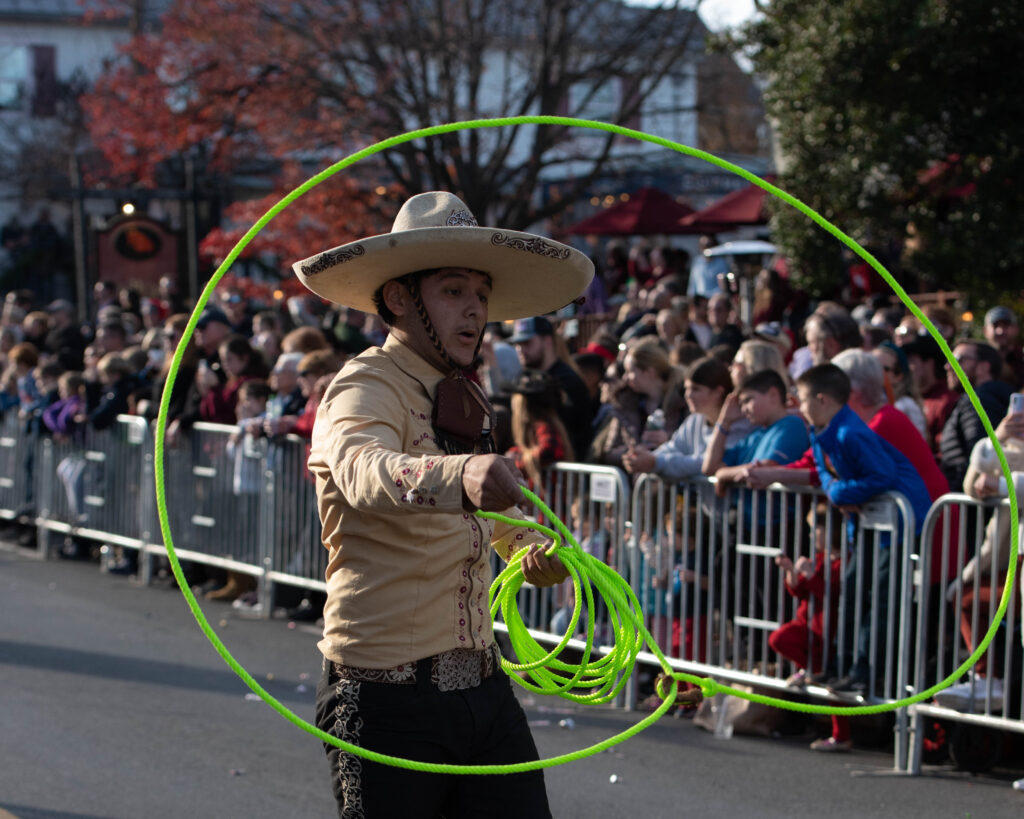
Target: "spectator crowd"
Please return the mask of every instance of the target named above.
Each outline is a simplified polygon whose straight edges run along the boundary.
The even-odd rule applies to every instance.
[[[650,473],[670,484],[702,475],[715,478],[716,492],[759,490],[773,483],[820,486],[827,500],[855,520],[857,507],[882,492],[897,491],[909,498],[919,529],[933,501],[952,490],[984,499],[1008,493],[978,413],[937,344],[902,306],[880,295],[813,303],[774,268],[759,271],[746,325],[727,264],[671,249],[612,243],[582,304],[566,315],[533,317],[487,327],[473,373],[495,406],[495,447],[515,460],[531,487],[541,489],[544,469],[559,460],[617,466],[633,479]],[[179,295],[174,277],[165,276],[149,295],[103,281],[96,283],[88,322],[79,322],[75,305],[61,299],[42,304],[29,288],[6,293],[0,317],[0,413],[15,413],[24,429],[70,441],[85,428],[105,429],[122,413],[155,419],[171,362],[189,318],[190,307]],[[169,401],[167,441],[175,447],[197,421],[235,426],[234,446],[248,436],[311,435],[319,398],[347,359],[385,340],[388,328],[378,317],[324,303],[311,295],[260,305],[234,286],[218,288],[184,349]],[[1024,385],[1024,361],[1017,315],[1006,305],[987,310],[978,336],[947,307],[934,305],[924,311],[944,336],[1016,467],[1024,466],[1024,407],[1012,400]],[[868,687],[865,634],[851,634],[842,679],[821,660],[827,641],[819,606],[813,616],[803,604],[795,620],[772,634],[772,649],[795,665],[794,686],[816,680],[838,692],[862,692]],[[839,585],[836,533],[815,529],[819,511],[808,523],[815,557],[778,558],[780,577],[788,591],[804,600],[821,595],[826,574]],[[956,573],[964,612],[974,603],[965,590],[975,572],[1005,574],[1005,566],[993,565],[992,554],[1007,555],[1007,528],[991,524],[977,555],[950,550],[948,567],[935,566],[935,580]],[[214,572],[198,579],[212,600],[252,602],[255,592],[242,574]],[[837,718],[832,736],[815,742],[816,751],[849,750],[849,726]],[[88,543],[69,536],[61,553],[70,559],[91,557]],[[131,553],[113,571],[136,572]],[[319,614],[315,599],[300,604],[313,619]],[[68,463],[60,479],[73,483],[75,463]],[[745,526],[763,527],[747,505]],[[878,574],[886,584],[896,568],[883,564]],[[859,604],[883,608],[887,594]],[[961,686],[946,699],[970,698]]]

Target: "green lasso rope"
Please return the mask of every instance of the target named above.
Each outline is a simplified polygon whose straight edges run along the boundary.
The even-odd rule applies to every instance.
[[[411,131],[376,143],[337,162],[300,185],[267,211],[242,237],[215,272],[199,297],[173,357],[161,398],[155,433],[154,457],[156,499],[161,532],[174,575],[199,626],[225,663],[265,702],[287,720],[326,743],[374,762],[431,773],[504,774],[551,767],[597,754],[637,734],[658,719],[674,704],[680,681],[696,683],[706,697],[722,692],[771,706],[810,713],[853,716],[893,710],[926,700],[964,674],[985,652],[1003,618],[1014,583],[1018,545],[1018,510],[1012,477],[1002,449],[977,396],[942,336],[885,268],[860,245],[802,202],[744,169],[701,150],[639,131],[603,122],[551,116],[521,116],[450,123]],[[201,313],[222,277],[253,238],[278,214],[305,193],[343,169],[377,153],[417,139],[464,130],[531,124],[589,128],[647,142],[706,161],[741,177],[790,204],[848,246],[879,273],[940,346],[979,416],[996,452],[1008,484],[1011,519],[1011,552],[1005,589],[985,637],[971,655],[945,680],[914,696],[888,703],[841,708],[805,704],[733,689],[710,679],[671,670],[663,653],[643,625],[643,613],[629,585],[609,567],[582,551],[561,522],[531,493],[524,491],[556,526],[559,531],[483,511],[478,515],[536,529],[553,538],[548,554],[557,554],[572,576],[577,604],[565,636],[554,649],[545,652],[527,632],[516,607],[515,596],[523,581],[516,556],[496,579],[490,594],[492,616],[501,610],[520,663],[501,662],[506,671],[525,671],[534,682],[511,678],[533,691],[551,693],[580,702],[608,702],[622,688],[645,641],[670,679],[669,691],[658,691],[665,699],[655,711],[626,730],[588,748],[548,759],[514,764],[460,766],[418,762],[379,753],[342,741],[300,718],[267,692],[234,658],[206,620],[184,576],[173,545],[166,502],[164,463],[164,442],[170,398],[185,350]],[[608,607],[616,643],[609,655],[590,663],[594,634],[593,585]],[[574,666],[557,659],[577,626],[583,599],[587,604],[587,642],[581,664]]]

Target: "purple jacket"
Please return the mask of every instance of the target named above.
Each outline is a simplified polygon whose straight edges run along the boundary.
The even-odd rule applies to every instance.
[[[74,395],[67,398],[58,400],[44,411],[42,420],[47,429],[54,433],[69,436],[74,432],[79,425],[74,422],[75,416],[86,412],[86,406],[84,398],[78,395]]]

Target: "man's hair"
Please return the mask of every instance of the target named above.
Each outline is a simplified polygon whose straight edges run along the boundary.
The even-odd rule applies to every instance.
[[[753,373],[745,377],[740,384],[737,391],[738,394],[749,391],[765,394],[774,389],[778,394],[780,399],[784,404],[787,396],[787,388],[784,380],[775,370],[765,369]]]
[[[804,386],[814,395],[825,394],[841,404],[847,403],[851,390],[850,379],[844,371],[834,364],[828,363],[814,366],[807,370],[798,377],[796,381],[797,386]]]
[[[336,354],[331,350],[318,350],[305,354],[299,363],[298,367],[299,373],[311,373],[319,377],[337,372],[339,368],[339,363]]]
[[[727,395],[732,389],[732,384],[728,366],[717,357],[707,356],[695,362],[686,372],[685,378],[693,383],[713,389],[720,386]]]
[[[42,379],[58,379],[64,373],[64,369],[60,364],[55,361],[49,361],[38,365],[36,370],[37,378]]]
[[[282,340],[280,346],[283,353],[290,353],[295,352],[304,354],[318,350],[330,350],[330,345],[323,333],[319,328],[309,325],[304,325],[293,330],[286,334]]]
[[[270,398],[271,392],[269,385],[265,380],[259,379],[252,379],[243,382],[239,389],[239,396],[252,398],[258,400],[262,400],[266,401]]]
[[[22,342],[17,344],[8,351],[8,360],[12,363],[25,365],[29,367],[35,367],[38,363],[40,358],[38,348],[30,342]]]
[[[600,355],[596,353],[578,353],[573,356],[573,362],[577,368],[582,372],[590,372],[599,376],[603,375],[609,362]]]
[[[958,344],[972,347],[975,354],[979,360],[988,363],[990,376],[993,379],[1000,380],[1002,375],[1003,360],[998,350],[987,342],[975,340],[968,340],[966,341],[959,341]]]
[[[907,357],[917,357],[926,362],[931,361],[934,365],[934,373],[936,378],[941,378],[943,368],[946,362],[945,356],[939,344],[930,336],[919,336],[901,348]]]
[[[397,318],[385,304],[383,294],[383,290],[387,282],[377,288],[372,297],[375,309],[378,315],[387,326],[393,326]],[[416,291],[421,280],[434,273],[438,272],[440,268],[413,272],[394,278],[412,292]]]
[[[884,369],[879,359],[870,353],[860,349],[847,349],[836,355],[831,361],[846,374],[850,383],[850,392],[856,391],[861,401],[867,406],[876,406],[883,403],[886,398],[884,383]]]
[[[119,320],[109,320],[103,322],[100,327],[104,332],[119,335],[122,339],[126,339],[128,334],[124,324]]]

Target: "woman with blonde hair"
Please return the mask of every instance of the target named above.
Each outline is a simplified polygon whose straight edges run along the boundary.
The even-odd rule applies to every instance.
[[[747,340],[741,344],[729,367],[730,376],[735,389],[748,376],[763,370],[775,370],[782,378],[788,389],[792,387],[792,381],[778,346],[769,342],[756,340]]]
[[[590,454],[590,461],[621,466],[623,455],[631,448],[642,444],[649,449],[654,449],[668,440],[687,414],[682,388],[685,371],[672,365],[667,351],[657,338],[645,338],[630,347],[624,357],[622,382],[613,395],[611,403],[612,409],[605,423],[597,433]]]

